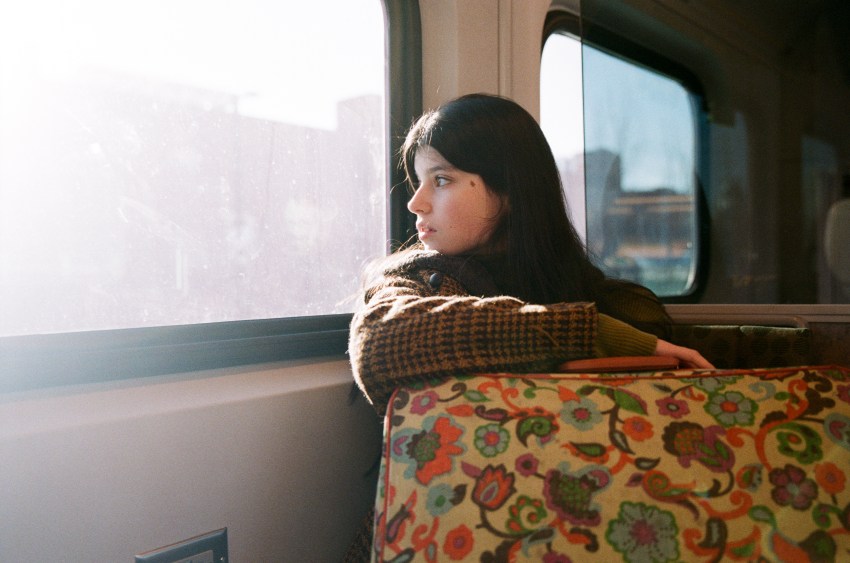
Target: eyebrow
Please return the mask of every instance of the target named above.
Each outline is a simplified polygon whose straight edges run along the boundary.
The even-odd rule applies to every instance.
[[[456,170],[456,168],[452,166],[436,165],[431,167],[426,170],[426,174],[432,174],[438,172],[450,172]]]

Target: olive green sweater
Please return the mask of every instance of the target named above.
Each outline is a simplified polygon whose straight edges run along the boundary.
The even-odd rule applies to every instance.
[[[392,391],[400,385],[460,374],[491,372],[547,372],[566,360],[592,357],[650,355],[655,351],[657,337],[599,312],[594,303],[531,304],[502,294],[491,272],[480,261],[467,257],[450,257],[422,250],[397,253],[367,284],[365,307],[354,315],[350,331],[349,352],[355,379],[363,392],[379,413],[383,414]],[[656,320],[663,326],[667,317],[658,299],[617,299],[624,314],[620,318]]]

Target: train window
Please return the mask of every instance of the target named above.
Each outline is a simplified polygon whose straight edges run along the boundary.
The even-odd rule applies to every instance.
[[[565,194],[579,232],[585,234],[587,247],[599,266],[611,276],[637,281],[664,297],[688,295],[695,289],[698,260],[697,200],[698,106],[696,97],[677,80],[614,53],[580,41],[577,37],[561,30],[550,34],[544,44],[541,67],[541,124],[552,145],[565,185]]]
[[[3,5],[0,16],[0,336],[174,325],[349,313],[364,260],[385,252],[387,233],[387,159],[384,7],[379,0],[312,2],[247,1],[236,4],[196,0],[135,2],[35,0]]]

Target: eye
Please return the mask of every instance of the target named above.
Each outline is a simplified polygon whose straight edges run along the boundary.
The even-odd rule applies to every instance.
[[[440,187],[444,186],[449,183],[450,179],[444,176],[436,176],[434,180],[435,186]]]

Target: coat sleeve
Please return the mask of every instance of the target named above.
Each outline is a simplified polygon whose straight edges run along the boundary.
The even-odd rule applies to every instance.
[[[399,385],[453,375],[478,372],[513,371],[523,372],[546,371],[563,361],[593,356],[597,325],[597,310],[591,303],[563,303],[552,305],[531,305],[511,297],[474,297],[466,295],[448,276],[441,286],[448,295],[437,294],[428,284],[424,273],[422,280],[400,276],[385,278],[366,294],[366,308],[354,315],[350,331],[349,352],[355,378],[362,391],[381,414],[393,390]]]

